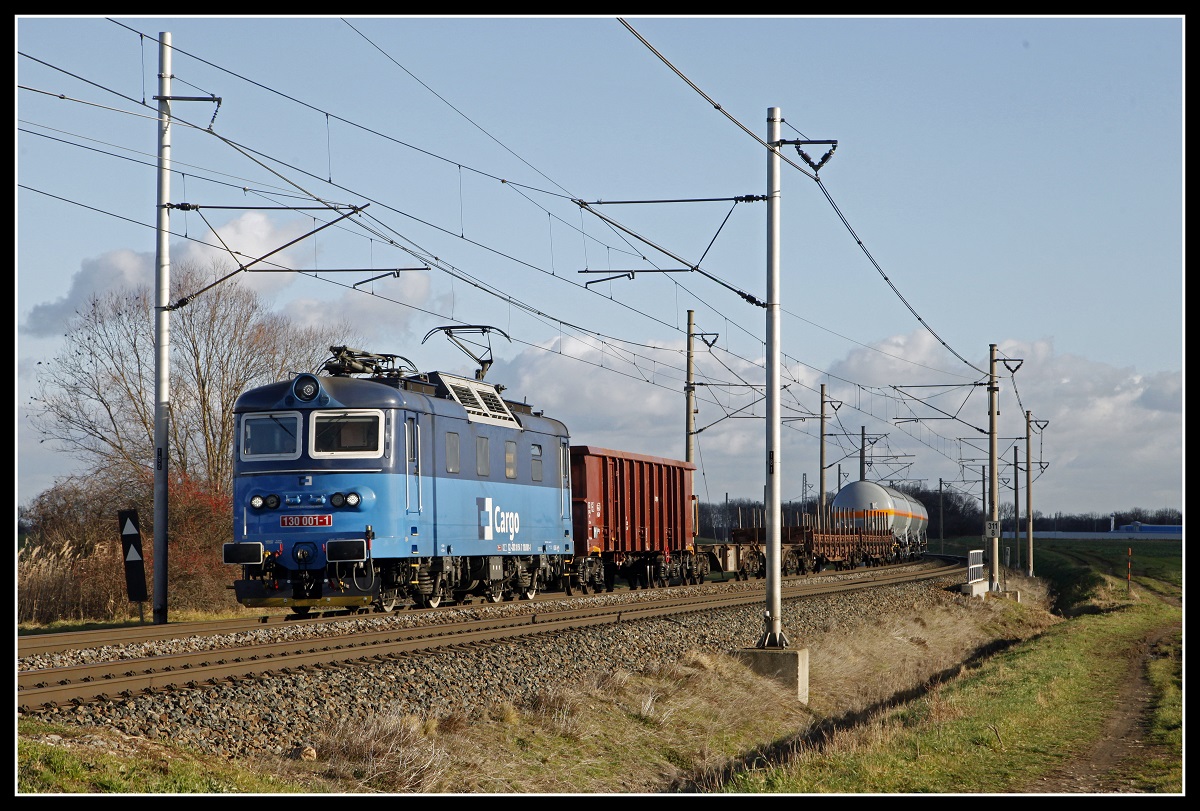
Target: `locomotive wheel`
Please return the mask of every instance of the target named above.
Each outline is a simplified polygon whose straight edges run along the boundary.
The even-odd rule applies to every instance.
[[[428,596],[422,596],[420,600],[422,607],[429,608],[437,608],[441,603],[442,598],[441,595],[430,595]]]
[[[293,606],[292,609],[292,614],[295,616],[301,616],[299,617],[307,616],[311,610],[311,606]]]
[[[399,594],[398,590],[381,590],[380,599],[373,603],[376,613],[391,613],[397,607],[399,600]]]
[[[538,591],[538,576],[536,572],[529,572],[523,570],[519,572],[515,589],[520,599],[531,600],[535,597]]]
[[[491,584],[489,589],[484,598],[490,603],[500,603],[504,597],[504,591],[502,581],[496,581]]]

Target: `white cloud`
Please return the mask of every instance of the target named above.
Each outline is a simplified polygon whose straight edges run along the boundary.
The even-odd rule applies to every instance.
[[[1181,412],[1183,405],[1183,392],[1182,373],[1172,372],[1160,372],[1148,376],[1141,379],[1142,390],[1136,401],[1140,407],[1155,411]]]
[[[72,274],[66,294],[54,300],[32,304],[18,330],[18,335],[34,339],[61,336],[71,318],[84,307],[92,296],[115,290],[154,286],[157,257],[154,252],[137,252],[127,249],[117,249],[82,261],[79,270]],[[241,255],[237,261],[246,262],[275,250],[305,232],[300,226],[290,225],[279,228],[260,211],[247,212],[218,228],[222,240]],[[215,260],[232,271],[238,266],[230,253],[193,241],[172,244],[169,256],[171,267],[190,262],[206,269]],[[273,272],[242,273],[240,282],[270,298],[294,283],[297,274]],[[293,249],[271,257],[271,261],[286,265],[291,260],[302,261]],[[21,274],[36,277],[38,269],[22,267]]]
[[[424,307],[430,295],[430,282],[427,274],[415,272],[401,274],[354,287],[355,283],[363,280],[347,274],[339,274],[333,283],[312,279],[301,279],[304,295],[297,288],[295,296],[280,306],[279,311],[301,326],[317,326],[340,320],[349,322],[371,346],[407,346],[415,343],[410,331],[421,314],[412,307]],[[410,307],[398,306],[397,301]],[[364,274],[365,279],[371,278],[369,274]]]
[[[1137,507],[1182,509],[1182,371],[1140,376],[1131,368],[1119,368],[1078,356],[1056,354],[1051,338],[1037,341],[1006,340],[998,345],[998,357],[1011,359],[997,364],[1000,392],[997,434],[1001,437],[999,462],[1011,481],[1011,447],[1016,444],[1021,466],[1018,485],[1024,489],[1026,410],[1032,419],[1031,448],[1034,460],[1046,463],[1045,472],[1035,471],[1034,510],[1072,512],[1106,512]],[[955,453],[971,447],[987,449],[987,439],[977,431],[988,427],[986,393],[978,386],[969,398],[921,394],[961,420],[927,423],[942,436],[963,439]],[[864,350],[856,350],[830,372],[871,386],[923,381],[920,371]],[[940,369],[952,369],[936,342],[919,332],[882,341],[879,348]],[[917,446],[916,476],[977,477],[978,460],[962,470]],[[988,358],[967,358],[979,369],[988,370]],[[1049,421],[1044,431],[1037,430],[1040,421]]]
[[[36,338],[61,336],[67,324],[77,311],[82,310],[93,295],[99,292],[125,288],[131,289],[154,283],[155,256],[151,253],[140,253],[121,248],[83,261],[79,271],[73,274],[67,293],[58,299],[33,305],[23,324],[18,327],[18,334]]]

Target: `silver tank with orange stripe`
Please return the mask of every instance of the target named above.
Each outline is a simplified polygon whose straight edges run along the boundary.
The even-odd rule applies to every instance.
[[[897,490],[874,482],[860,480],[849,483],[840,490],[832,501],[833,510],[847,512],[853,516],[855,526],[889,529],[898,538],[918,538],[924,533],[928,519],[923,504]]]

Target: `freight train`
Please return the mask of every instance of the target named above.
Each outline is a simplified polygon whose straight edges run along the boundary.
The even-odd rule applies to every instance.
[[[735,530],[729,543],[697,546],[698,504],[692,493],[695,466],[687,462],[587,445],[571,445],[566,425],[525,403],[502,397],[503,387],[484,382],[485,362],[473,379],[441,372],[420,373],[407,358],[334,346],[320,376],[308,373],[243,392],[234,403],[236,442],[233,473],[233,540],[223,545],[223,562],[241,568],[232,586],[239,603],[248,607],[282,607],[300,615],[319,609],[393,610],[402,604],[433,608],[445,603],[531,599],[540,591],[612,591],[619,576],[632,588],[701,583],[713,569],[744,577],[766,575],[765,535],[761,529]],[[864,481],[845,486],[823,514],[783,528],[782,572],[788,574],[901,560],[923,554],[927,514],[919,503],[890,488]]]
[[[524,403],[503,398],[503,387],[483,381],[486,363],[472,379],[440,372],[421,373],[405,358],[334,346],[320,376],[308,373],[243,392],[234,403],[236,442],[233,479],[233,540],[223,545],[223,562],[241,567],[233,586],[238,602],[249,607],[286,607],[298,615],[325,608],[392,610],[402,603],[431,608],[450,601],[531,599],[540,591],[611,591],[618,576],[626,577],[632,587],[701,582],[708,572],[708,558],[696,552],[697,509],[692,490],[694,464],[591,446],[571,446],[567,426]]]

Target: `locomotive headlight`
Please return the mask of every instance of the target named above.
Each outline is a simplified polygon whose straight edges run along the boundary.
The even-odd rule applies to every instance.
[[[280,496],[272,494],[265,497],[265,506],[269,509],[273,510],[278,508],[280,504]]]
[[[251,507],[255,509],[260,509],[264,506],[265,500],[261,495],[255,495],[251,497],[249,502]]]
[[[316,398],[320,390],[320,385],[316,378],[311,375],[302,375],[296,379],[293,387],[293,391],[296,397],[303,402],[309,402]]]
[[[330,504],[334,507],[341,507],[346,502],[346,498],[340,493],[335,493],[330,496]]]
[[[351,507],[355,507],[359,505],[361,501],[361,496],[354,492],[346,494],[345,499],[346,504]]]

